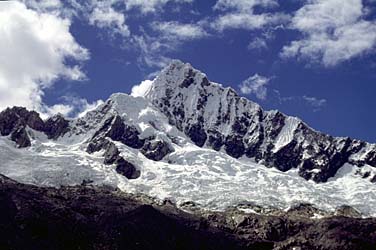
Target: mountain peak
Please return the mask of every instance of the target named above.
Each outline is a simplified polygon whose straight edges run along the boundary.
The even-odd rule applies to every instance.
[[[144,192],[160,198],[172,198],[179,202],[193,200],[205,207],[225,208],[245,200],[268,206],[276,206],[284,209],[296,200],[316,204],[325,209],[331,209],[344,204],[356,205],[362,212],[375,214],[376,201],[372,199],[374,192],[364,195],[368,190],[373,190],[376,179],[376,145],[347,138],[336,138],[313,130],[300,120],[277,111],[265,111],[257,104],[238,95],[234,90],[209,81],[205,74],[194,68],[190,64],[175,60],[152,81],[145,81],[132,91],[132,95],[115,93],[104,103],[82,117],[69,120],[57,116],[44,121],[24,109],[6,110],[0,113],[0,155],[2,161],[0,173],[12,173],[20,180],[37,184],[59,185],[63,183],[84,183],[91,180],[96,184],[110,184],[126,191]],[[327,191],[313,182],[327,182]],[[29,147],[29,150],[14,150],[14,141],[18,147]],[[364,203],[364,197],[368,197],[371,203]],[[129,182],[126,178],[139,180]],[[33,167],[25,168],[32,162]],[[309,183],[303,179],[315,181]]]
[[[188,63],[184,63],[178,60],[173,60],[167,67],[163,69],[156,79],[154,81],[152,85],[151,90],[149,94],[153,96],[157,95],[160,96],[160,91],[164,93],[167,89],[174,88],[186,88],[193,84],[194,85],[200,84],[202,83],[207,84],[209,83],[205,74],[198,70],[194,68]]]

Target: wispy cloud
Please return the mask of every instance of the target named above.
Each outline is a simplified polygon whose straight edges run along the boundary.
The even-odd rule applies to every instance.
[[[190,40],[202,38],[208,35],[208,34],[200,25],[196,24],[184,23],[180,23],[175,21],[171,21],[169,22],[154,22],[152,23],[152,27],[153,29],[161,34],[163,38],[170,40],[178,39],[181,40]]]
[[[268,47],[266,40],[262,38],[256,37],[258,38],[253,39],[249,44],[247,48],[250,50],[260,50],[267,49]]]
[[[285,21],[289,18],[286,14],[277,12],[273,13],[267,11],[268,9],[273,8],[278,6],[278,2],[274,0],[241,0],[237,1],[223,0],[218,0],[216,4],[213,9],[220,12],[213,22],[211,23],[211,27],[219,31],[223,31],[227,29],[243,29],[250,30],[259,29],[271,24],[278,24]],[[256,7],[263,7],[266,11],[258,13],[254,12]]]
[[[168,3],[176,3],[180,4],[185,3],[191,3],[194,1],[192,0],[126,0],[124,2],[128,10],[133,8],[137,8],[141,10],[141,12],[145,13],[156,12],[157,10],[161,10],[162,7]]]
[[[61,114],[68,117],[82,117],[88,112],[94,109],[105,102],[101,101],[103,100],[98,100],[91,103],[88,102],[85,98],[81,98],[76,96],[64,96],[60,98],[62,102],[51,106],[45,106],[45,110],[42,114],[42,117],[50,116],[56,114]]]
[[[327,100],[325,99],[320,99],[316,97],[306,96],[304,96],[301,98],[314,108],[314,111],[317,111],[323,108],[327,104]]]
[[[295,57],[313,62],[318,62],[328,67],[337,65],[342,62],[361,55],[370,51],[376,46],[376,21],[369,21],[364,18],[365,14],[365,9],[362,0],[312,0],[297,11],[292,19],[290,28],[300,31],[303,35],[302,39],[293,41],[288,45],[284,47],[281,56],[285,58],[290,58]]]
[[[138,62],[139,64],[154,68],[162,68],[166,66],[172,59],[164,55],[164,53],[175,50],[177,46],[174,41],[164,43],[157,37],[152,37],[146,34],[140,35],[136,35],[132,37],[132,47],[136,48],[139,52]]]
[[[125,22],[125,16],[123,13],[116,11],[113,7],[104,5],[98,5],[88,14],[89,24],[96,26],[99,28],[108,30],[110,34],[115,35],[119,35],[124,37],[128,37],[130,35],[130,31],[128,27]]]
[[[278,6],[278,1],[276,0],[235,0],[237,1],[231,0],[218,0],[215,5],[213,9],[220,10],[235,10],[239,12],[252,12],[255,7],[255,6],[259,6],[267,8],[268,7],[274,7]]]
[[[321,110],[326,106],[328,102],[326,99],[310,96],[305,95],[301,96],[282,96],[280,92],[279,91],[274,89],[273,92],[275,95],[277,99],[280,104],[285,103],[294,103],[296,102],[305,104],[312,108],[313,112],[316,112]]]
[[[243,81],[241,85],[239,85],[239,86],[241,93],[246,94],[254,94],[258,99],[265,100],[267,96],[267,87],[266,87],[271,79],[257,74],[256,74],[252,76],[251,76],[247,79]]]

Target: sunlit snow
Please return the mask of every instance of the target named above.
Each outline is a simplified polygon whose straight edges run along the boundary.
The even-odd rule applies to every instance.
[[[374,184],[355,175],[358,168],[350,165],[346,165],[340,169],[336,176],[325,183],[319,184],[305,180],[298,175],[296,170],[291,170],[285,173],[273,168],[268,168],[249,159],[235,159],[221,152],[195,146],[180,132],[175,128],[168,125],[164,117],[159,114],[140,98],[132,98],[133,113],[129,116],[123,115],[131,121],[140,124],[139,129],[145,133],[156,133],[155,128],[150,125],[151,121],[167,139],[175,137],[173,144],[175,151],[160,162],[149,160],[138,151],[116,142],[121,151],[124,158],[136,165],[141,171],[140,179],[128,180],[115,172],[115,167],[102,164],[103,160],[102,153],[89,154],[85,152],[85,138],[80,135],[70,141],[66,138],[56,141],[47,140],[42,134],[32,131],[34,138],[31,148],[23,149],[16,149],[14,144],[6,137],[0,137],[0,173],[21,182],[43,186],[79,185],[85,180],[90,180],[99,185],[108,185],[119,188],[125,192],[142,193],[161,199],[171,199],[180,204],[186,201],[193,201],[205,208],[222,210],[230,206],[246,201],[263,206],[269,206],[285,209],[298,202],[306,202],[314,204],[319,208],[332,211],[337,207],[344,204],[352,206],[366,215],[376,215],[376,194]],[[114,105],[119,113],[128,112],[130,96],[117,94],[111,97],[119,100],[119,106]]]

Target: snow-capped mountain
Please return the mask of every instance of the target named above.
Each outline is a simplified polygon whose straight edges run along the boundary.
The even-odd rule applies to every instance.
[[[43,121],[36,112],[16,107],[0,112],[0,173],[24,183],[48,186],[87,184],[115,186],[126,192],[142,193],[161,199],[175,200],[180,205],[192,201],[205,208],[220,209],[246,202],[263,206],[284,209],[296,203],[310,203],[322,209],[331,211],[342,205],[351,205],[366,215],[376,215],[376,145],[348,138],[337,138],[317,132],[297,118],[287,116],[277,111],[264,111],[258,104],[237,95],[234,90],[209,81],[205,74],[180,61],[174,61],[152,82],[142,87],[143,92],[135,96],[120,93],[114,94],[104,103],[80,118],[68,119],[58,115]]]
[[[335,138],[313,130],[296,117],[289,117],[277,111],[263,111],[259,105],[240,96],[231,88],[223,88],[220,84],[211,83],[204,74],[194,69],[190,65],[177,62],[170,65],[154,82],[151,88],[145,96],[163,113],[169,118],[169,123],[175,126],[182,131],[198,146],[206,146],[218,151],[222,150],[232,157],[238,158],[244,156],[261,161],[268,166],[274,167],[282,171],[298,168],[301,176],[307,179],[311,179],[317,182],[325,182],[329,178],[334,176],[340,167],[347,163],[358,165],[368,164],[376,167],[376,146],[348,138]]]

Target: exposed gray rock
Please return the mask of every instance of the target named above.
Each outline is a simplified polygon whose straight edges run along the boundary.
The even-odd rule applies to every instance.
[[[58,114],[46,120],[44,128],[44,132],[45,132],[49,139],[57,139],[57,138],[62,136],[69,131],[69,121],[64,118],[61,114]]]
[[[335,212],[336,215],[341,216],[357,218],[361,218],[362,216],[362,214],[354,208],[350,206],[343,205],[343,206],[338,207]]]
[[[194,143],[198,146],[202,147],[205,143],[207,139],[207,135],[204,129],[202,124],[197,123],[187,127],[186,128],[185,132]]]
[[[312,204],[304,203],[299,203],[301,204],[297,204],[288,209],[287,213],[289,216],[310,218],[318,216],[326,216],[327,214],[327,213],[323,211],[318,209],[314,206]]]
[[[21,127],[16,128],[11,134],[11,140],[15,142],[19,148],[23,148],[31,146],[31,142],[28,134],[26,131],[25,127],[19,126]]]
[[[120,157],[116,160],[115,165],[116,163],[116,169],[117,173],[121,174],[129,179],[135,179],[139,178],[140,174],[140,171],[136,169],[136,167],[131,163],[127,161],[122,157]]]
[[[103,149],[107,148],[109,141],[105,139],[100,138],[97,138],[93,139],[89,142],[87,147],[86,150],[89,154],[91,154],[95,152],[97,152]]]
[[[116,116],[112,119],[110,127],[106,134],[106,136],[110,137],[112,140],[119,141],[128,146],[138,149],[142,147],[144,143],[144,140],[139,139],[139,134],[138,129],[134,127],[124,123],[124,122],[120,116]]]
[[[155,140],[151,139],[153,140],[147,140],[143,147],[142,146],[141,153],[143,154],[148,158],[155,161],[159,161],[161,160],[167,155],[172,152],[173,152],[173,148],[166,142],[162,140]]]
[[[117,147],[114,143],[106,139],[99,139],[97,138],[89,143],[87,147],[87,152],[92,153],[97,152],[101,150],[105,150],[104,155],[104,164],[109,165],[115,165],[117,173],[121,174],[129,179],[137,179],[140,175],[140,171],[131,163],[125,160],[120,154],[120,152]]]
[[[44,127],[44,121],[40,118],[38,113],[34,111],[29,111],[25,108],[21,107],[13,107],[6,109],[0,113],[0,129],[1,135],[9,135],[15,127],[20,126],[28,126],[33,129],[39,131],[43,131]]]
[[[235,158],[238,158],[244,155],[245,151],[245,148],[242,137],[234,135],[231,135],[227,137],[225,141],[225,149],[226,153]]]
[[[27,147],[31,145],[30,139],[26,131],[27,126],[35,130],[40,131],[44,131],[44,122],[40,118],[38,113],[34,111],[29,111],[25,108],[19,107],[15,107],[11,108],[8,108],[0,113],[0,135],[5,136],[11,135],[11,139],[16,142],[17,146],[22,148],[23,147]]]
[[[112,164],[118,160],[120,153],[120,152],[114,143],[110,142],[109,141],[106,145],[105,149],[104,158],[104,163],[109,165]]]

